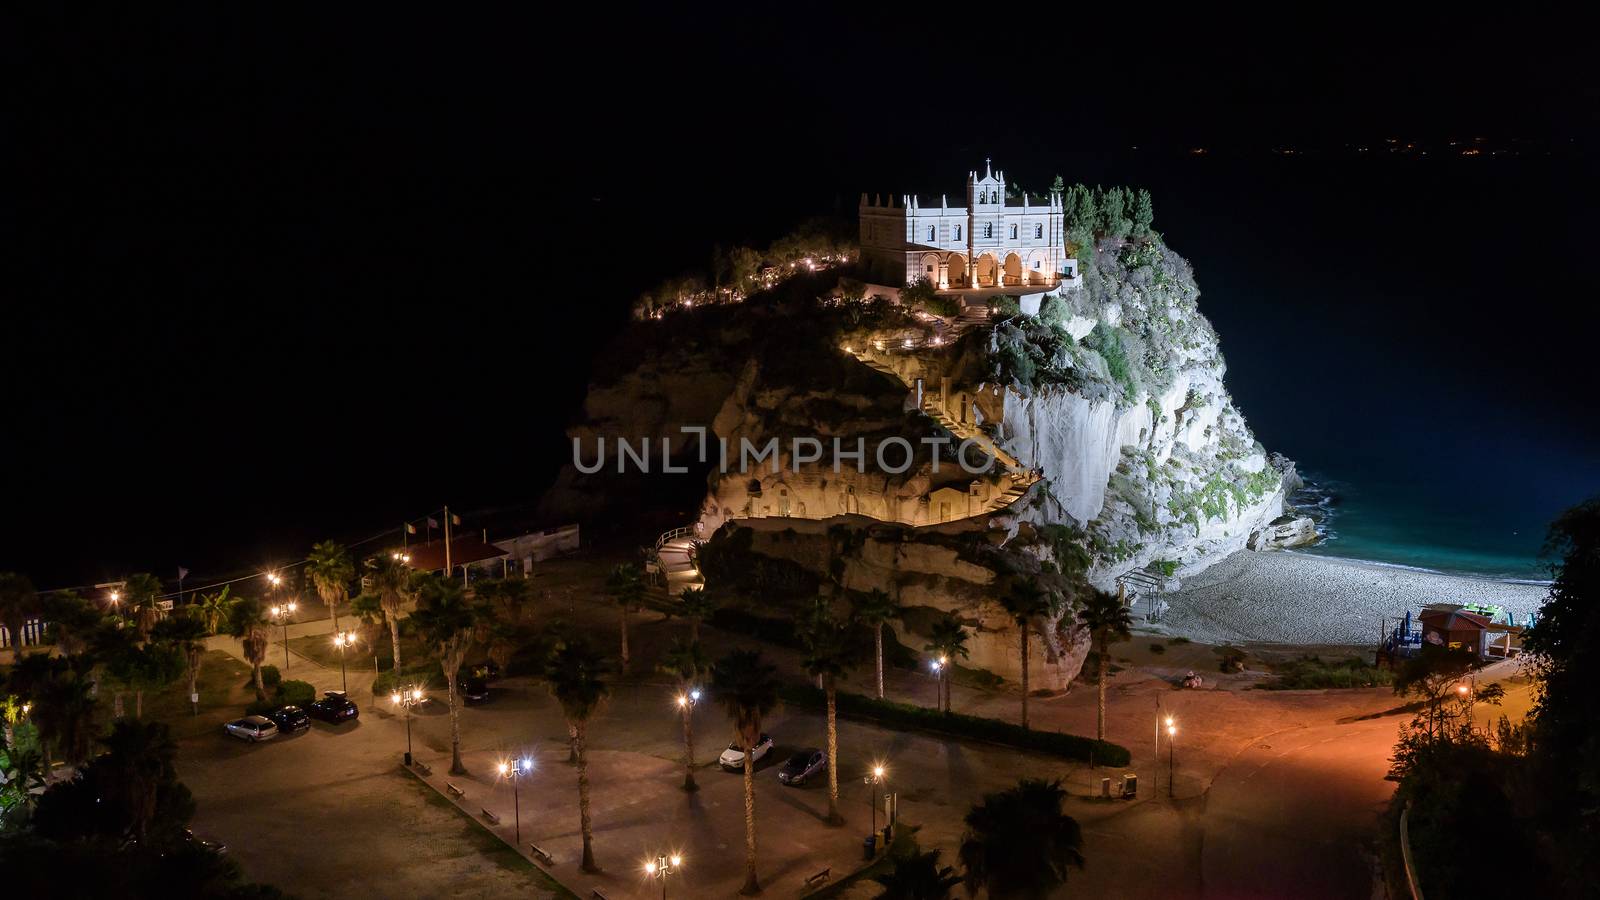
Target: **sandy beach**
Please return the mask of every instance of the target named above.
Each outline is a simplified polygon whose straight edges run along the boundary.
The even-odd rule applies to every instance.
[[[1373,645],[1378,641],[1382,617],[1397,618],[1409,609],[1414,616],[1424,604],[1436,602],[1497,604],[1509,610],[1520,624],[1542,604],[1548,589],[1542,585],[1518,584],[1412,570],[1302,553],[1241,551],[1198,575],[1183,579],[1182,588],[1163,597],[1171,605],[1160,624],[1163,631],[1208,643],[1250,642]]]

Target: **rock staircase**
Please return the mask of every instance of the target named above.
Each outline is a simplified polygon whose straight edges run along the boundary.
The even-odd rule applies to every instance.
[[[663,584],[655,585],[651,592],[658,600],[675,602],[678,595],[686,588],[704,588],[704,579],[695,564],[695,556],[698,546],[701,542],[694,524],[670,530],[659,537],[655,545],[655,554],[660,566]]]
[[[1150,623],[1158,623],[1166,604],[1157,596],[1165,590],[1166,582],[1159,576],[1144,569],[1131,569],[1116,578],[1119,598],[1129,607],[1132,617]]]

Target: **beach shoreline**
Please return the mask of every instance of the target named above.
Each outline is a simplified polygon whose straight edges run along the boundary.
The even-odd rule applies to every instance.
[[[1521,625],[1544,602],[1549,586],[1428,571],[1396,565],[1285,551],[1252,552],[1247,550],[1236,553],[1200,573],[1183,579],[1180,589],[1161,596],[1169,605],[1157,630],[1208,644],[1241,643],[1376,646],[1385,624],[1410,612],[1414,617],[1426,603],[1495,603],[1507,609]]]

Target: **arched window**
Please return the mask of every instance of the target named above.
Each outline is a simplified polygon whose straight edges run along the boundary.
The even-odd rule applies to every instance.
[[[1013,224],[1010,229],[1010,239],[1015,241],[1018,237],[1018,225]]]
[[[1042,224],[1035,224],[1035,239],[1042,239],[1043,235],[1043,228]]]
[[[928,242],[936,242],[936,226],[930,226],[928,229]]]
[[[953,240],[958,241],[962,240],[962,229],[960,225],[956,225],[953,229]]]
[[[992,224],[986,223],[984,227],[983,237],[988,238],[992,238],[993,232],[993,228]]]
[[[998,203],[998,193],[995,191],[990,191],[990,203]]]

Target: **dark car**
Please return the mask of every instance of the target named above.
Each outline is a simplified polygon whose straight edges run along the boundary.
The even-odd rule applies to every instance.
[[[826,766],[827,757],[825,752],[814,748],[808,748],[797,752],[790,756],[777,773],[780,783],[796,786],[803,785],[811,776],[816,774]]]
[[[460,680],[458,687],[459,692],[466,702],[481,702],[486,700],[490,697],[487,679],[480,677],[470,676]]]
[[[276,724],[281,734],[288,734],[300,732],[309,728],[310,719],[308,713],[298,706],[288,705],[268,714],[269,718]]]
[[[469,677],[482,679],[486,681],[496,679],[500,676],[500,668],[492,661],[488,661],[472,666],[469,672]]]
[[[359,710],[356,704],[347,698],[343,691],[326,691],[323,698],[312,703],[307,711],[311,717],[334,724],[338,724],[358,718]]]

